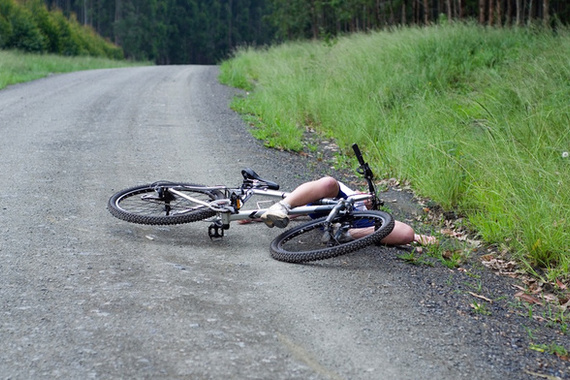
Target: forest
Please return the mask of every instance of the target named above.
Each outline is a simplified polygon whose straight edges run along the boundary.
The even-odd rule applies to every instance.
[[[2,39],[2,24],[9,22],[2,18],[2,4],[10,1],[25,5],[42,2],[50,12],[58,12],[70,19],[88,28],[122,49],[125,57],[135,60],[149,60],[159,64],[214,64],[225,58],[237,47],[245,45],[262,46],[287,40],[308,39],[330,40],[341,34],[392,28],[400,26],[427,25],[435,23],[455,21],[472,21],[480,24],[498,27],[521,27],[536,26],[551,28],[568,24],[570,17],[570,3],[566,0],[159,0],[0,0],[0,43]],[[11,48],[5,42],[1,48]]]

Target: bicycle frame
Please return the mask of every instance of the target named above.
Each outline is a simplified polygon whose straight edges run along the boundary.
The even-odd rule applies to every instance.
[[[194,185],[190,183],[161,181],[145,185],[136,186],[116,192],[108,201],[108,210],[117,218],[134,223],[156,225],[167,225],[194,222],[202,220],[210,222],[208,233],[211,238],[222,237],[233,221],[259,220],[268,209],[262,203],[274,203],[287,197],[291,193],[279,190],[279,184],[261,177],[250,168],[242,169],[243,182],[239,187]],[[340,226],[346,227],[356,220],[375,220],[374,240],[382,234],[379,232],[381,224],[393,229],[393,224],[386,224],[392,217],[372,212],[382,204],[377,197],[372,171],[364,160],[357,145],[353,144],[353,148],[360,165],[356,172],[362,174],[368,185],[368,193],[355,193],[347,196],[350,192],[341,193],[343,197],[321,199],[304,206],[296,207],[289,211],[290,216],[307,215],[316,220],[306,223],[312,226],[318,225],[325,233],[325,237],[338,238],[331,233],[335,228],[338,234]],[[246,203],[254,196],[266,198],[257,202],[257,207],[245,208]],[[304,234],[303,226],[295,226],[291,230],[295,234]]]
[[[259,219],[268,209],[259,206],[255,209],[242,209],[249,199],[256,195],[277,199],[284,199],[290,193],[279,191],[279,185],[273,182],[262,179],[252,169],[246,169],[242,171],[244,179],[240,188],[230,188],[225,186],[201,187],[195,190],[203,190],[223,192],[224,197],[219,199],[207,202],[199,200],[173,188],[169,188],[168,191],[191,202],[205,206],[216,212],[216,216],[205,220],[212,222],[209,228],[209,237],[214,238],[224,237],[224,230],[230,229],[230,222],[240,220],[252,220]],[[373,174],[369,166],[365,161],[357,144],[353,144],[352,147],[359,162],[360,166],[357,171],[362,174],[368,185],[369,190],[368,194],[356,194],[349,196],[345,199],[322,199],[310,205],[292,208],[289,213],[291,216],[318,214],[324,215],[328,213],[327,222],[329,222],[340,213],[353,211],[356,203],[368,201],[373,210],[383,203],[377,198],[376,188],[373,182]],[[192,186],[186,186],[187,189],[192,189]]]
[[[169,192],[195,203],[200,204],[209,208],[217,213],[215,217],[205,220],[212,222],[209,228],[209,236],[212,238],[220,238],[224,236],[224,230],[228,230],[232,221],[259,219],[267,209],[259,206],[259,201],[257,209],[243,209],[243,206],[254,196],[262,196],[275,199],[283,199],[290,193],[269,189],[261,184],[246,187],[246,179],[244,183],[241,188],[230,188],[223,186],[205,187],[199,187],[198,189],[223,192],[225,196],[220,199],[208,202],[201,201],[173,188],[169,188]],[[296,207],[290,210],[289,215],[294,216],[304,216],[314,214],[328,215],[330,220],[340,213],[348,210],[352,210],[357,203],[375,199],[375,194],[364,193],[366,194],[356,194],[349,196],[345,199],[333,199],[325,198],[317,201],[310,205]],[[193,189],[190,185],[185,187],[189,189]]]
[[[275,202],[289,197],[292,193],[280,190],[279,184],[261,177],[250,168],[246,168],[241,171],[244,180],[241,185],[233,187],[223,185],[215,186],[205,186],[188,182],[178,182],[160,181],[131,187],[117,192],[109,198],[107,206],[112,215],[127,222],[149,225],[174,225],[202,221],[209,222],[208,234],[211,239],[222,237],[233,221],[259,220]],[[271,256],[277,260],[297,263],[335,257],[363,248],[371,244],[380,242],[393,230],[395,223],[391,215],[377,209],[382,203],[377,197],[372,172],[364,160],[357,146],[352,145],[360,165],[356,171],[365,177],[369,190],[365,193],[355,193],[341,186],[342,192],[335,198],[324,198],[303,206],[295,207],[287,213],[291,216],[309,216],[311,220],[305,220],[280,233],[271,244]],[[258,197],[255,207],[245,207],[254,197]],[[275,223],[279,228],[287,225],[283,219],[283,223]],[[351,230],[360,229],[356,235]]]

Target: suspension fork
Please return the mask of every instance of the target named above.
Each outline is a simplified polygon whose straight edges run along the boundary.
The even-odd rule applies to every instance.
[[[347,209],[347,204],[352,203],[349,201],[345,200],[341,200],[332,208],[331,212],[330,212],[325,220],[324,225],[324,232],[323,236],[325,236],[329,235],[332,237],[333,228],[333,224],[332,222],[339,214]]]

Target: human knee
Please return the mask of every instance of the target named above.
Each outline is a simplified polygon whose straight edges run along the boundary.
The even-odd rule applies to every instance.
[[[414,241],[415,236],[415,232],[413,228],[407,224],[401,223],[401,239],[407,243],[405,244],[408,244]]]
[[[329,197],[332,198],[337,196],[339,192],[339,186],[338,182],[335,178],[328,176],[318,179],[319,185],[325,195],[325,197]]]
[[[408,244],[414,241],[414,237],[415,233],[413,228],[406,224],[396,220],[394,226],[394,228],[388,237],[389,243],[387,244],[401,245]]]

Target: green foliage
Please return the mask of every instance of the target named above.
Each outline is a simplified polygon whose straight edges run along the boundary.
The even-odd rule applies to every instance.
[[[2,18],[2,35],[1,39],[3,48],[15,48],[27,51],[41,52],[45,50],[46,41],[40,30],[34,21],[33,14],[31,10],[18,4],[12,0],[0,0],[0,18]]]
[[[49,11],[42,0],[29,0],[22,3],[12,0],[0,0],[0,49],[16,49],[28,52],[43,53],[50,53],[66,55],[86,55],[103,57],[115,59],[123,59],[123,54],[120,48],[106,41],[89,28],[79,24],[73,15],[67,19],[60,10]]]
[[[181,63],[212,64],[226,58],[234,49],[245,46],[261,46],[284,40],[318,39],[334,45],[337,37],[348,33],[373,31],[408,25],[452,24],[461,16],[464,20],[479,19],[479,0],[454,1],[454,10],[446,8],[449,0],[430,0],[425,8],[421,1],[381,0],[140,0],[18,0],[44,2],[48,7],[61,9],[66,17],[76,14],[81,24],[93,26],[97,33],[119,44],[129,59],[150,59],[159,64],[177,64]],[[496,25],[505,26],[549,23],[553,28],[570,21],[570,5],[567,0],[549,0],[549,13],[537,12],[539,0],[520,0],[517,4],[524,12],[517,13],[513,0],[509,0],[510,7],[486,9],[483,15],[486,19],[480,21],[486,26],[491,20]],[[487,8],[496,3],[486,1]],[[516,13],[521,18],[517,20],[512,19]]]
[[[60,31],[59,26],[54,18],[43,4],[39,1],[29,2],[28,4],[33,15],[33,19],[39,30],[44,37],[46,42],[44,48],[47,52],[60,52]]]
[[[556,344],[558,343],[542,344],[537,344],[531,343],[529,347],[532,350],[540,352],[544,352],[562,357],[567,358],[569,354],[569,351],[563,346]]]
[[[398,258],[410,264],[417,265],[435,266],[434,265],[434,263],[430,261],[423,255],[419,254],[414,250],[410,251],[410,252],[398,255]]]
[[[482,303],[476,302],[478,301],[473,301],[471,305],[472,308],[474,313],[482,315],[490,316],[491,315],[491,311],[489,310],[487,305]]]
[[[224,59],[234,47],[251,44],[263,44],[271,42],[273,35],[271,28],[262,20],[267,12],[266,0],[167,0],[163,1],[149,0],[147,1],[121,1],[121,10],[116,16],[111,35],[118,40],[129,58],[154,60],[157,64],[181,64],[185,63],[212,64]]]
[[[430,25],[436,22],[444,26],[457,21],[463,22],[472,19],[477,19],[484,25],[502,25],[507,26],[537,23],[555,25],[559,23],[567,24],[570,8],[567,0],[550,0],[544,4],[548,3],[548,11],[544,11],[543,0],[517,0],[516,4],[511,0],[501,8],[494,1],[466,0],[454,2],[447,0],[414,1],[375,0],[270,0],[273,9],[266,18],[276,29],[278,38],[286,41],[311,38],[325,41],[347,33],[364,32],[406,25]],[[484,7],[482,13],[480,6]]]
[[[570,271],[570,252],[567,243],[570,239],[570,193],[566,186],[570,181],[570,144],[569,120],[570,32],[560,27],[555,34],[538,30],[481,28],[475,25],[456,24],[426,28],[410,28],[341,37],[333,44],[324,44],[318,41],[289,43],[263,50],[243,49],[222,66],[222,78],[250,89],[250,94],[240,101],[240,109],[257,117],[270,132],[265,135],[269,145],[280,145],[286,149],[298,149],[302,144],[302,133],[307,126],[335,137],[340,147],[348,151],[351,143],[357,142],[363,147],[379,175],[394,176],[411,181],[417,192],[432,199],[446,209],[452,209],[467,216],[471,224],[487,242],[506,244],[525,265],[548,267],[552,276]],[[289,131],[289,139],[280,143],[273,139],[285,119],[287,128],[294,124],[299,130],[297,141]]]
[[[59,55],[41,53],[43,54],[26,53],[14,50],[0,50],[0,89],[9,85],[28,81],[44,77],[53,73],[62,73],[82,70],[106,68],[127,67],[134,66],[134,64],[124,60],[113,60],[106,58],[87,56],[81,56],[67,57]]]

